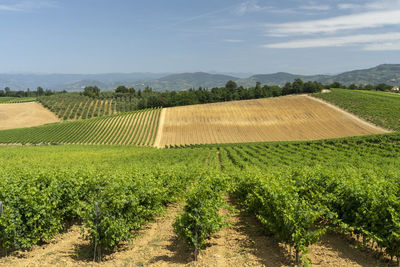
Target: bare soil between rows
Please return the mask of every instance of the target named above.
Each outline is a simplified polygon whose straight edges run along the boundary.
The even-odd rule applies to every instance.
[[[29,252],[15,252],[9,256],[0,258],[0,266],[134,266],[282,266],[294,266],[294,256],[286,246],[278,242],[272,237],[265,236],[260,225],[255,218],[241,213],[234,213],[230,220],[231,226],[226,228],[215,234],[209,239],[206,248],[200,252],[197,263],[194,261],[192,252],[174,233],[172,225],[177,215],[182,212],[182,204],[173,204],[168,207],[164,215],[149,223],[136,233],[136,237],[131,241],[125,243],[113,252],[103,256],[102,262],[92,262],[88,241],[83,240],[80,226],[73,226],[65,233],[59,235],[47,244],[35,247]],[[320,242],[310,247],[309,256],[315,266],[376,266],[378,262],[371,251],[356,248],[357,244],[351,242],[342,236],[334,234],[327,234]]]

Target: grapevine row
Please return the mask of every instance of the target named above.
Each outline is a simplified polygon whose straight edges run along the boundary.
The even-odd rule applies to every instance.
[[[0,143],[29,143],[33,144],[48,143],[71,144],[108,144],[129,145],[150,146],[153,144],[161,109],[150,109],[146,110],[114,115],[104,117],[78,121],[53,124],[29,128],[6,130],[0,132]]]

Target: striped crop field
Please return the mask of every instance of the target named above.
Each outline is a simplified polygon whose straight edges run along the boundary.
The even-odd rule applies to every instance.
[[[125,113],[117,114],[100,118],[96,118],[45,125],[36,127],[0,131],[0,143],[6,144],[15,143],[26,143],[35,144],[46,143],[69,144],[90,144],[123,145],[151,146],[154,142],[158,127],[161,108]]]
[[[164,109],[160,119],[160,129],[154,146],[161,148],[167,146],[175,146],[195,144],[232,143],[274,141],[312,140],[386,133],[387,130],[376,126],[363,120],[328,103],[316,98],[304,95],[297,95],[251,100],[247,100],[176,107]]]

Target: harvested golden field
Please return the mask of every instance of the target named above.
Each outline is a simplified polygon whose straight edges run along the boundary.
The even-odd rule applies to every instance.
[[[49,123],[59,122],[60,121],[55,114],[44,108],[42,105],[35,102],[29,102],[26,103],[0,104],[0,130],[18,128],[28,127],[41,125]]]
[[[250,142],[273,141],[311,140],[385,133],[389,131],[364,121],[357,117],[321,100],[305,95],[261,99],[186,106],[163,109],[160,120],[159,130],[154,146],[159,147],[170,145]]]

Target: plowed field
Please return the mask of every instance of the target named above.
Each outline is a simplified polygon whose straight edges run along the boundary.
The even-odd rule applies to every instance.
[[[36,126],[49,123],[58,122],[59,120],[56,115],[51,112],[43,107],[42,105],[35,102],[31,102],[27,103],[0,104],[0,130]]]
[[[154,146],[159,147],[170,145],[223,143],[304,140],[311,140],[363,135],[384,133],[389,131],[366,122],[351,114],[318,99],[303,95],[274,98],[196,105],[170,108],[164,109],[160,119],[159,131]]]

